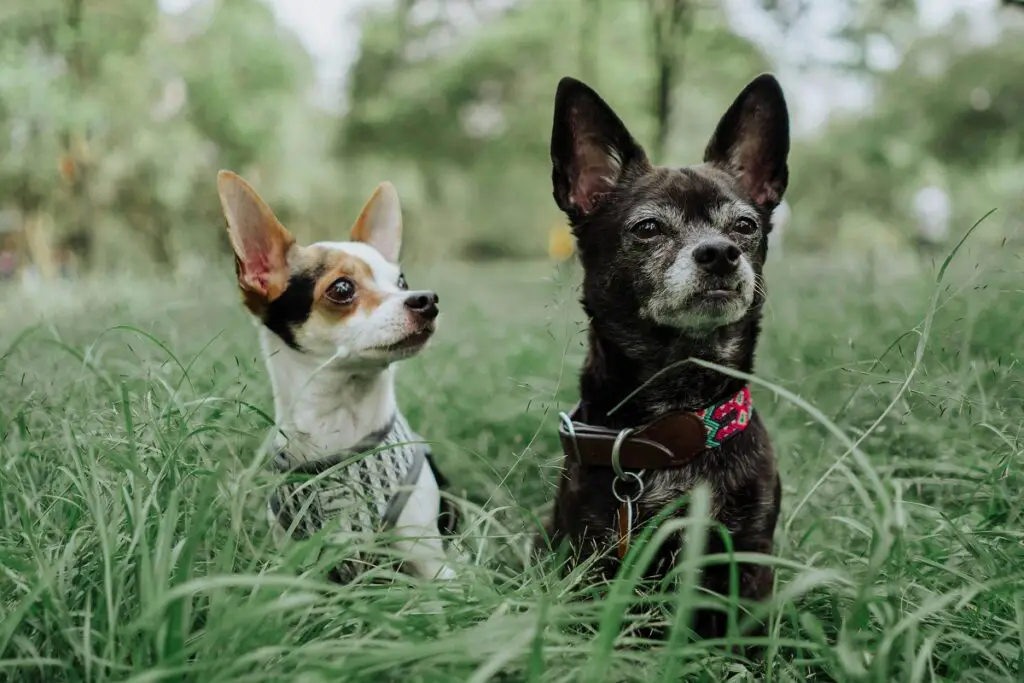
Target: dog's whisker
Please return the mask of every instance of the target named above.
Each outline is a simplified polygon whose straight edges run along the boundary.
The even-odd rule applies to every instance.
[[[769,314],[773,316],[774,312],[772,302],[767,290],[762,282],[755,282],[754,289],[756,295],[760,295],[762,301],[762,305],[768,309]]]

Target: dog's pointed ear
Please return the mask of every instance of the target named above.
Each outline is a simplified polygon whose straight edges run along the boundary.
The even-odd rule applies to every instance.
[[[218,192],[223,212],[227,222],[230,240],[236,259],[236,270],[239,284],[250,308],[261,302],[265,304],[275,300],[287,287],[289,276],[288,253],[295,241],[294,237],[282,226],[268,206],[245,180],[233,172],[222,170],[217,175]]]
[[[597,207],[604,196],[613,190],[625,174],[649,166],[645,152],[633,138],[621,120],[596,92],[583,83],[570,77],[565,77],[559,82],[555,98],[554,117],[550,148],[554,197],[559,207],[573,220],[585,217]]]
[[[704,160],[725,168],[739,179],[754,202],[770,210],[780,202],[788,184],[788,170],[787,161],[790,145],[788,108],[781,87],[771,74],[762,74],[750,82],[737,97],[720,121],[706,149]]]
[[[400,201],[396,190],[392,184],[385,181],[379,185],[365,204],[351,231],[352,240],[370,245],[378,251],[390,262],[397,264],[401,247],[403,225]]]

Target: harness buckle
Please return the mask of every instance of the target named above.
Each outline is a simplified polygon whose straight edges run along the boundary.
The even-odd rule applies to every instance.
[[[573,448],[573,454],[577,462],[581,461],[578,445],[576,439],[576,434],[573,421],[567,413],[560,411],[558,415],[560,420],[570,435]]]

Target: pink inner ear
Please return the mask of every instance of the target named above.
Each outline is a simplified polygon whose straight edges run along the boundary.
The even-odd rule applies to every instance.
[[[778,201],[778,193],[768,177],[763,174],[755,174],[748,169],[741,171],[741,176],[744,184],[752,200],[757,204],[761,206],[768,204],[774,203]]]
[[[271,247],[265,240],[253,240],[245,245],[245,257],[242,264],[243,278],[246,284],[261,292],[266,293],[269,285],[269,278],[272,268],[268,252]]]
[[[777,202],[777,193],[769,186],[763,184],[754,188],[751,192],[751,196],[754,202],[759,205],[764,205]]]
[[[571,181],[569,201],[585,214],[594,209],[603,195],[609,192],[615,185],[619,171],[619,159],[615,150],[605,147],[605,143],[594,135],[584,130],[574,130],[574,152],[570,177]]]
[[[767,152],[752,133],[744,132],[743,141],[732,154],[732,164],[739,174],[743,184],[754,202],[759,205],[763,205],[778,202],[778,189],[773,187],[770,169],[767,166]]]
[[[575,179],[570,195],[570,201],[584,213],[589,213],[597,204],[603,195],[607,194],[612,189],[615,179],[611,177],[613,170],[606,157],[603,163],[592,158],[588,159],[581,159],[581,168]]]
[[[246,281],[258,287],[262,290],[266,290],[269,281],[268,274],[269,276],[270,265],[268,259],[261,255],[247,259],[244,265]]]
[[[584,213],[588,213],[593,209],[601,195],[608,190],[607,183],[603,182],[598,169],[589,168],[582,171],[579,175],[570,196],[570,201]]]

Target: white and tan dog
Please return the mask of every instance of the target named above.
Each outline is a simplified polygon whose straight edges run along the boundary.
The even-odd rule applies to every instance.
[[[393,363],[418,353],[433,334],[438,313],[438,296],[427,290],[409,291],[398,263],[402,231],[401,211],[396,190],[383,182],[367,202],[351,231],[351,241],[299,245],[249,184],[231,171],[218,173],[218,190],[236,260],[236,272],[244,304],[258,322],[261,346],[273,388],[278,433],[275,466],[283,472],[309,475],[308,480],[280,487],[270,499],[269,512],[275,529],[303,539],[323,529],[344,539],[393,529],[404,565],[420,578],[453,578],[438,531],[447,516],[449,531],[454,524],[453,512],[442,506],[438,483],[445,484],[422,440],[409,428],[396,403]],[[339,580],[351,579],[360,568],[358,555],[331,574]]]

